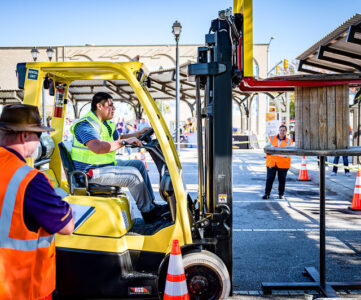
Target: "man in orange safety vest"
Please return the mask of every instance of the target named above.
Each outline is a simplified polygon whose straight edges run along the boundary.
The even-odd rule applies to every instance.
[[[0,177],[0,299],[5,300],[15,299],[34,300],[49,300],[55,288],[55,248],[54,233],[71,234],[74,229],[74,223],[70,206],[57,195],[50,181],[44,173],[27,165],[25,158],[31,158],[38,148],[41,134],[54,129],[43,126],[37,107],[30,105],[16,104],[4,106],[0,119],[0,164],[1,168]]]
[[[278,188],[279,192],[279,199],[284,199],[284,195],[285,187],[287,172],[291,165],[291,157],[287,156],[275,155],[266,154],[266,158],[267,176],[265,192],[263,199],[269,199],[276,173],[278,174],[278,178],[279,184]],[[267,146],[278,147],[291,147],[293,143],[292,139],[287,138],[286,134],[287,132],[287,128],[284,124],[279,127],[279,135],[270,136]]]

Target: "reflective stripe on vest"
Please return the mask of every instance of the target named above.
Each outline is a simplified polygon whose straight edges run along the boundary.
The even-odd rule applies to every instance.
[[[93,152],[87,147],[78,141],[74,132],[75,126],[81,122],[86,121],[90,123],[98,133],[102,141],[114,141],[112,136],[115,130],[115,125],[106,121],[108,126],[112,129],[110,135],[108,129],[104,124],[99,123],[101,122],[94,113],[91,111],[72,126],[70,130],[74,137],[72,146],[71,155],[72,159],[80,162],[93,165],[97,165],[115,163],[115,151],[107,153],[101,154],[97,154]]]
[[[278,147],[281,147],[281,143],[282,143],[282,141],[284,141],[287,142],[287,146],[286,147],[289,147],[290,146],[291,139],[287,139],[287,136],[285,140],[280,140],[277,138],[277,136],[274,136],[274,138],[277,138],[278,141]],[[281,155],[281,154],[277,154],[277,156],[280,156],[280,157],[289,157],[289,155]],[[289,141],[286,141],[286,139]]]
[[[34,240],[22,240],[14,239],[9,237],[11,222],[15,205],[17,193],[21,182],[32,169],[29,165],[25,165],[17,169],[10,181],[6,191],[2,207],[0,219],[0,248],[5,248],[17,250],[28,251],[37,250],[35,249],[40,248],[49,247],[51,243],[54,239],[54,235],[49,236],[45,237],[40,237]]]

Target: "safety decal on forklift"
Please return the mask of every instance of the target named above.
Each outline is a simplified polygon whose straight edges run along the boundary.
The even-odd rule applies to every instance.
[[[218,194],[218,203],[227,203],[227,194]]]
[[[129,287],[128,292],[129,295],[150,295],[151,293],[151,286],[147,286],[145,287]]]
[[[28,69],[28,79],[33,80],[38,80],[38,78],[39,70],[35,69]]]
[[[125,228],[128,228],[129,227],[129,223],[127,215],[126,210],[123,210],[122,213],[122,217],[124,222]]]

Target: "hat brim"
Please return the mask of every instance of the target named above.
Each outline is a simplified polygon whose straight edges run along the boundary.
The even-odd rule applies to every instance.
[[[24,132],[22,131],[31,132],[42,132],[55,131],[55,129],[41,125],[37,124],[16,124],[5,122],[0,122],[0,130],[8,130],[18,132]]]

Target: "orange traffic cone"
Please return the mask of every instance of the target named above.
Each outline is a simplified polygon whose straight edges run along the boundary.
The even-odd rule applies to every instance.
[[[355,185],[353,198],[351,207],[348,208],[351,210],[356,211],[361,210],[361,171],[359,167],[357,174]]]
[[[306,165],[306,160],[304,155],[302,158],[301,164],[301,168],[299,173],[299,177],[298,180],[301,181],[309,181],[308,173]]]
[[[163,300],[169,299],[170,300],[189,300],[189,298],[183,264],[182,257],[178,240],[173,240],[173,242],[169,261],[168,270]]]
[[[148,167],[147,166],[146,158],[145,153],[141,151],[140,156],[140,160],[143,161],[143,162],[145,166],[147,171],[149,171]]]

